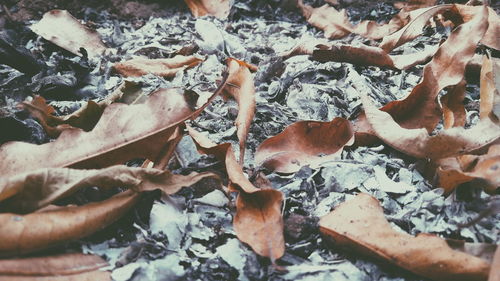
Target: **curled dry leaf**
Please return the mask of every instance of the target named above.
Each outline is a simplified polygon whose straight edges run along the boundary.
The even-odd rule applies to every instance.
[[[443,114],[443,125],[444,129],[448,129],[454,127],[461,127],[465,126],[466,120],[466,113],[465,108],[463,103],[465,95],[466,89],[466,81],[462,80],[460,83],[452,87],[448,92],[448,93],[441,97],[440,101],[441,103]]]
[[[76,55],[83,55],[82,47],[88,55],[88,56],[92,58],[98,57],[107,49],[97,32],[91,30],[83,25],[66,10],[52,10],[44,14],[44,15],[39,22],[31,26],[31,30],[45,39]]]
[[[372,39],[380,39],[387,35],[396,31],[406,23],[406,13],[401,13],[397,15],[388,23],[381,25],[374,21],[370,21],[366,20],[361,22],[356,26],[351,25],[345,10],[338,11],[333,7],[326,4],[320,7],[316,8],[304,4],[302,0],[298,0],[297,5],[308,22],[312,25],[324,31],[326,38],[333,39],[339,39],[353,33]]]
[[[237,117],[235,122],[240,146],[240,154],[239,161],[242,165],[244,158],[246,141],[251,124],[254,117],[256,104],[255,103],[255,88],[253,79],[249,69],[250,67],[247,63],[234,59],[228,59],[228,71],[229,73],[227,86],[224,89],[224,95],[233,97],[237,101],[239,109]]]
[[[459,185],[463,183],[478,179],[477,185],[482,187],[489,193],[494,194],[500,185],[500,178],[497,173],[500,169],[500,144],[489,146],[488,152],[484,155],[466,155],[441,159],[436,162],[439,166],[437,173],[440,187],[444,188],[445,192],[449,193]]]
[[[415,14],[412,21],[411,21],[402,28],[396,32],[384,37],[382,41],[379,46],[384,52],[388,53],[395,48],[407,42],[412,40],[421,35],[423,29],[427,24],[430,19],[438,13],[442,13],[446,11],[451,9],[453,5],[449,4],[444,5],[440,5],[428,8],[423,8],[413,12]]]
[[[482,120],[469,129],[461,128],[457,127],[442,131],[431,137],[425,129],[406,129],[399,125],[387,112],[377,109],[366,95],[361,94],[361,96],[367,121],[378,137],[387,144],[396,149],[406,154],[419,158],[438,159],[466,154],[487,147],[500,138],[500,127],[495,124],[489,119]]]
[[[10,213],[0,213],[0,224],[3,228],[0,232],[0,256],[18,255],[43,249],[63,243],[67,241],[78,239],[89,235],[109,225],[125,214],[135,203],[139,197],[139,193],[129,192],[123,192],[101,202],[87,204],[82,206],[73,207],[63,207],[48,211],[32,213],[27,215],[21,215]]]
[[[322,62],[331,61],[342,62],[346,62],[359,65],[386,67],[400,69],[407,69],[427,61],[435,54],[437,48],[433,47],[429,47],[422,51],[413,54],[397,55],[392,56],[387,54],[385,51],[380,48],[364,45],[355,46],[338,44],[327,45],[322,44],[316,45],[315,49],[311,52],[313,59]],[[309,49],[304,48],[302,49],[293,49],[289,55],[305,54]]]
[[[93,129],[97,123],[106,107],[116,101],[122,102],[129,104],[144,102],[143,96],[139,86],[135,83],[126,81],[114,91],[99,102],[89,101],[79,109],[69,115],[63,116],[57,116],[53,115],[55,110],[52,106],[48,105],[45,99],[40,96],[35,96],[31,102],[23,101],[20,106],[28,110],[33,117],[37,119],[49,136],[54,138],[58,137],[63,130],[74,127],[89,131]]]
[[[440,121],[442,114],[436,99],[440,91],[446,87],[457,85],[463,80],[466,65],[474,55],[478,42],[482,37],[488,25],[487,18],[487,9],[483,8],[483,13],[476,14],[473,20],[461,25],[454,30],[446,41],[441,45],[431,61],[424,68],[423,78],[421,82],[415,86],[409,95],[405,99],[390,102],[381,108],[382,111],[388,112],[401,127],[410,129],[423,127],[430,133]],[[356,133],[370,133],[369,125],[365,124],[366,120],[363,113],[355,122]]]
[[[496,58],[489,58],[484,56],[481,70],[480,79],[480,119],[489,118],[493,120],[498,123],[500,116],[500,59]]]
[[[283,132],[264,141],[257,149],[255,156],[256,163],[276,172],[287,173],[292,173],[298,171],[302,166],[309,165],[317,167],[322,163],[339,157],[342,151],[344,146],[352,145],[354,141],[354,133],[351,124],[348,120],[341,118],[335,118],[330,122],[308,121],[300,121],[290,125]]]
[[[180,89],[161,89],[152,94],[144,104],[130,105],[115,103],[107,107],[98,123],[92,131],[86,132],[76,128],[65,130],[56,141],[47,144],[37,145],[20,142],[9,142],[0,147],[0,156],[3,160],[0,164],[0,172],[6,177],[42,168],[57,167],[90,168],[99,168],[122,163],[131,159],[144,158],[155,160],[158,154],[164,147],[166,142],[175,131],[178,125],[187,119],[196,117],[221,91],[227,79],[225,75],[221,85],[205,104],[196,110],[192,109],[193,103],[193,93],[184,91]]]
[[[229,14],[231,8],[231,4],[229,0],[184,0],[184,1],[191,11],[194,17],[200,17],[208,15],[211,15],[220,18],[227,18]]]
[[[221,161],[224,162],[230,183],[230,189],[239,192],[236,203],[236,214],[233,221],[234,227],[238,238],[243,242],[249,244],[252,249],[260,255],[268,257],[274,262],[284,254],[285,248],[284,236],[283,232],[284,228],[283,220],[281,212],[281,207],[283,199],[283,194],[279,191],[268,188],[261,189],[254,186],[247,178],[238,162],[237,162],[230,144],[228,143],[217,145],[210,141],[203,135],[192,128],[188,127],[188,131],[195,143],[200,153],[209,154],[213,155]]]
[[[52,278],[57,278],[54,280],[59,280],[58,277],[63,277],[73,280],[111,280],[110,272],[99,270],[102,268],[108,266],[108,263],[99,256],[77,253],[70,253],[51,256],[41,257],[20,258],[16,259],[0,260],[0,280],[10,280],[18,278],[23,278],[23,280],[36,280],[41,277]],[[84,276],[91,276],[96,279],[77,279]]]
[[[393,230],[389,222],[385,219],[383,210],[377,199],[362,193],[354,198],[341,204],[330,213],[320,219],[320,231],[325,235],[332,238],[336,245],[352,249],[358,252],[384,260],[422,276],[435,280],[483,280],[487,278],[490,267],[488,262],[479,258],[451,249],[444,240],[434,235],[423,233],[415,237],[410,235]]]
[[[46,168],[13,176],[9,178],[0,178],[0,201],[2,201],[2,209],[10,212],[23,213],[27,213],[43,207],[51,203],[60,198],[66,197],[83,188],[94,186],[102,188],[110,188],[118,186],[129,188],[135,191],[146,191],[158,189],[162,190],[166,194],[171,194],[175,193],[185,186],[189,186],[206,177],[218,177],[214,174],[210,173],[193,173],[186,176],[173,174],[169,171],[147,168],[140,168],[118,165],[99,170],[80,170],[65,168]]]
[[[155,75],[169,78],[170,77],[174,77],[176,73],[185,69],[193,67],[201,63],[202,59],[194,56],[187,56],[177,55],[173,58],[161,59],[135,58],[124,62],[117,63],[113,65],[113,70],[121,75],[125,77],[135,77],[145,75],[150,73]]]

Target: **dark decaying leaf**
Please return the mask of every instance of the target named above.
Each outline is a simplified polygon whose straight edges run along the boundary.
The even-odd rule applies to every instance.
[[[384,212],[377,199],[369,195],[361,193],[354,198],[345,202],[338,206],[330,213],[320,219],[320,230],[324,235],[333,239],[336,246],[344,247],[352,251],[381,259],[425,277],[435,280],[487,280],[490,264],[485,260],[451,249],[443,239],[431,234],[422,233],[415,237],[408,234],[395,231],[384,217]]]
[[[348,120],[341,118],[336,118],[330,122],[308,121],[299,121],[287,127],[283,132],[264,141],[257,149],[255,156],[255,160],[257,164],[277,172],[286,173],[290,173],[298,171],[302,166],[309,165],[313,167],[318,167],[321,163],[333,160],[339,157],[344,146],[352,145],[354,139],[354,135],[351,124]]]
[[[43,18],[38,22],[32,25],[31,28],[35,33],[43,37],[43,38],[76,55],[83,55],[81,48],[85,49],[85,52],[92,58],[99,57],[106,49],[106,47],[100,38],[99,34],[83,25],[67,11],[63,10],[52,10],[44,14]]]

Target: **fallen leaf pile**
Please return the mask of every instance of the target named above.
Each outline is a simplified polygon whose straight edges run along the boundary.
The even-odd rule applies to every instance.
[[[166,55],[167,32],[163,44],[150,44],[126,57],[120,48],[108,48],[99,34],[63,10],[50,10],[30,29],[39,36],[78,57],[79,64],[93,63],[106,70],[104,77],[113,85],[110,75],[123,82],[99,100],[88,100],[79,109],[68,114],[61,114],[38,91],[17,106],[35,118],[52,141],[41,144],[13,141],[0,145],[0,258],[0,279],[28,277],[79,280],[111,280],[111,273],[101,269],[109,265],[97,255],[61,254],[43,257],[26,257],[91,235],[107,227],[129,213],[147,191],[160,190],[165,201],[185,187],[195,190],[211,179],[230,201],[233,235],[259,255],[268,258],[278,272],[290,246],[289,239],[298,233],[284,235],[289,226],[282,213],[285,207],[292,208],[299,200],[285,196],[288,185],[278,186],[266,176],[282,179],[345,160],[342,156],[358,147],[382,144],[413,161],[423,160],[430,183],[448,195],[466,183],[472,183],[493,196],[500,186],[500,62],[498,58],[500,19],[494,9],[486,5],[436,4],[437,1],[410,1],[393,3],[399,11],[386,24],[367,19],[353,25],[345,9],[339,9],[335,0],[316,8],[298,0],[289,1],[309,24],[323,32],[325,39],[299,39],[292,49],[268,60],[275,60],[275,70],[253,65],[254,58],[246,56],[245,47],[232,43],[230,35],[211,22],[199,19],[194,28],[218,31],[196,41],[196,48],[187,45],[180,51]],[[385,202],[362,192],[370,188],[353,186],[361,191],[355,198],[344,197],[327,203],[328,210],[345,199],[319,221],[319,232],[332,243],[332,249],[346,249],[349,255],[375,258],[433,280],[494,280],[498,280],[498,249],[494,262],[450,248],[445,239],[431,233],[421,233],[415,236],[394,229],[384,215]],[[375,104],[373,92],[361,83],[351,83],[360,111],[350,116],[329,113],[323,121],[305,120],[296,114],[278,134],[272,124],[256,124],[259,114],[265,114],[266,101],[260,82],[282,75],[279,65],[295,59],[314,61],[316,67],[329,64],[326,71],[333,71],[337,62],[364,68],[375,67],[405,72],[423,65],[418,83],[398,100],[390,98],[381,106]],[[230,29],[232,13],[245,5],[223,1],[184,0],[193,17],[216,17]],[[478,119],[471,118],[470,109],[464,106],[468,82],[466,73],[481,56]],[[427,27],[449,30],[448,38],[417,52],[408,53],[402,49],[409,43],[420,38]],[[91,188],[109,191],[113,196],[76,205],[66,203],[68,198]],[[206,115],[213,117],[212,124],[225,114],[232,122],[219,144],[209,140],[216,127],[203,122]],[[174,81],[184,86],[149,89],[142,83],[154,79],[166,84]],[[315,193],[315,172],[300,184],[300,192]],[[406,185],[386,187],[385,191],[396,194],[415,188],[410,180]],[[391,176],[372,167],[376,176],[371,180],[392,182]],[[295,82],[291,80],[276,87],[290,95]],[[223,226],[214,227],[218,239],[229,240]],[[186,82],[195,71],[203,77],[196,85]],[[190,142],[199,154],[192,156],[182,146]],[[184,157],[197,157],[200,166],[183,163]],[[187,220],[194,225],[195,217],[183,218],[166,218],[167,222]],[[155,59],[141,55],[148,48],[156,50]],[[220,103],[237,107],[221,112],[215,106]],[[299,100],[309,98],[305,87],[298,90]],[[362,38],[362,43],[345,43],[348,36]],[[215,162],[214,167],[202,165],[207,158]],[[217,81],[208,81],[209,73],[217,73]],[[335,89],[323,89],[335,100]],[[265,140],[256,139],[258,125]],[[351,179],[358,186],[358,175],[353,174]],[[186,168],[182,174],[174,169],[179,167]],[[178,230],[173,228],[161,230],[170,233]],[[169,247],[181,247],[171,240]],[[210,92],[195,91],[200,86]],[[318,74],[317,85],[323,85]],[[333,188],[346,188],[332,183]]]

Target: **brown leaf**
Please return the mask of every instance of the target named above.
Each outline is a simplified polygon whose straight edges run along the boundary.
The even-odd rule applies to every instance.
[[[233,222],[237,237],[242,241],[250,245],[255,252],[263,256],[269,257],[273,262],[284,254],[285,248],[283,229],[284,229],[283,220],[281,213],[281,205],[283,200],[283,196],[281,192],[270,188],[262,189],[256,187],[249,181],[235,157],[230,143],[226,143],[217,145],[210,141],[203,135],[192,128],[188,127],[188,132],[193,139],[200,153],[211,154],[224,163],[230,183],[230,190],[239,192],[236,203],[237,210]]]
[[[227,86],[224,89],[224,95],[233,97],[237,101],[239,109],[237,117],[235,122],[240,146],[240,152],[239,163],[243,164],[245,153],[246,141],[251,124],[254,117],[256,104],[255,103],[255,88],[252,76],[250,72],[249,65],[245,62],[234,59],[228,59],[228,71],[229,73]]]
[[[453,86],[451,90],[449,90],[447,94],[441,97],[440,101],[442,106],[443,116],[443,124],[444,129],[448,129],[454,127],[461,127],[465,126],[466,120],[466,113],[465,108],[463,103],[465,95],[466,87],[466,81],[462,80],[458,85]]]
[[[158,154],[164,147],[166,142],[175,131],[177,126],[189,118],[194,118],[220,93],[225,84],[225,78],[221,85],[203,106],[196,110],[192,110],[192,102],[189,94],[180,89],[164,89],[156,91],[144,104],[128,105],[116,103],[107,107],[95,128],[89,132],[85,132],[79,129],[69,129],[64,131],[56,141],[41,145],[37,145],[20,142],[9,142],[0,147],[0,156],[3,160],[0,164],[0,172],[6,177],[40,168],[59,167],[88,168],[99,168],[122,163],[131,159],[144,158],[155,160]]]
[[[341,118],[335,118],[330,122],[308,121],[300,121],[292,124],[286,128],[283,132],[264,141],[257,149],[255,156],[256,163],[271,170],[282,173],[292,173],[298,171],[302,166],[309,165],[313,167],[318,167],[321,163],[335,159],[339,157],[345,145],[352,145],[354,138],[354,134],[351,124],[348,120]]]
[[[413,20],[411,21],[402,28],[396,32],[384,37],[382,41],[379,46],[383,50],[387,53],[391,51],[395,48],[407,42],[412,40],[421,35],[423,29],[427,24],[430,19],[438,13],[442,13],[446,11],[451,9],[453,5],[449,4],[444,5],[440,5],[428,8],[423,8],[413,12]]]
[[[227,18],[229,14],[231,8],[231,4],[229,0],[184,0],[184,1],[191,11],[194,17],[200,17],[208,15],[212,15],[218,18]]]
[[[273,263],[284,254],[285,247],[283,231],[284,227],[283,220],[281,213],[281,207],[283,200],[283,195],[280,191],[272,189],[265,189],[252,193],[239,192],[236,202],[237,212],[233,221],[235,231],[239,239],[243,242],[249,244],[256,253],[262,256],[269,257]]]
[[[74,54],[79,56],[83,55],[81,48],[85,49],[86,52],[90,58],[98,57],[107,49],[97,32],[91,30],[83,25],[68,12],[65,10],[52,10],[44,14],[44,15],[39,22],[30,26],[31,30],[45,39]]]
[[[383,210],[377,200],[369,195],[361,193],[354,198],[341,204],[330,213],[320,219],[320,231],[325,235],[332,238],[337,245],[345,247],[366,255],[373,256],[401,267],[422,276],[436,280],[483,280],[487,278],[490,266],[487,261],[451,249],[444,240],[431,234],[423,233],[415,237],[407,234],[395,231],[387,221],[384,216]]]
[[[406,129],[399,125],[387,112],[377,109],[366,95],[361,94],[361,96],[367,121],[377,136],[387,144],[396,149],[406,154],[419,158],[438,159],[466,154],[476,150],[484,148],[495,142],[500,136],[500,127],[496,125],[489,119],[482,120],[469,129],[457,127],[442,131],[431,137],[425,129]]]
[[[184,186],[189,186],[197,182],[204,177],[218,177],[214,174],[210,173],[193,173],[186,176],[173,174],[169,171],[164,171],[156,169],[131,167],[120,165],[98,170],[80,170],[65,168],[47,168],[16,175],[8,178],[0,178],[0,201],[2,201],[2,209],[10,212],[23,213],[27,213],[46,206],[51,203],[60,198],[66,197],[83,188],[94,186],[102,188],[110,188],[118,186],[132,189],[135,191],[146,191],[158,189],[162,190],[165,194],[172,194],[178,191]]]
[[[405,24],[404,15],[407,13],[402,13],[395,16],[389,23],[381,25],[374,21],[370,21],[366,20],[361,22],[356,26],[351,25],[345,10],[338,11],[334,8],[326,4],[320,7],[316,8],[303,4],[303,0],[298,0],[297,5],[308,22],[312,25],[324,31],[326,38],[333,39],[339,39],[353,33],[372,39],[380,39],[387,35],[396,31]]]
[[[410,129],[425,127],[430,134],[440,121],[442,114],[436,98],[440,91],[446,87],[457,85],[462,81],[467,63],[474,55],[478,43],[485,31],[488,25],[487,18],[487,9],[483,8],[483,13],[478,13],[473,20],[459,26],[451,33],[449,37],[440,47],[431,61],[424,68],[424,72],[422,81],[414,87],[410,94],[404,99],[390,102],[381,108],[382,111],[388,112],[401,127]],[[362,115],[355,123],[361,123],[365,119]],[[367,126],[358,124],[357,126],[362,128]]]
[[[480,119],[490,118],[498,123],[500,116],[500,59],[496,58],[489,58],[484,55],[480,76]]]
[[[498,177],[498,172],[500,169],[500,144],[490,146],[487,153],[479,156],[475,155],[466,155],[441,159],[436,162],[439,166],[437,173],[440,187],[444,188],[445,192],[449,193],[459,185],[463,183],[478,179],[482,180],[475,185],[483,187],[488,193],[494,194],[500,185],[500,177]]]
[[[144,102],[145,101],[138,85],[127,81],[123,83],[114,91],[99,102],[89,101],[79,109],[68,115],[62,116],[54,116],[55,109],[51,106],[47,104],[45,99],[40,96],[35,96],[31,102],[24,101],[19,105],[29,111],[32,116],[37,119],[49,136],[54,138],[58,137],[63,130],[74,127],[89,131],[93,129],[97,123],[106,107],[116,101],[120,101],[129,104]]]
[[[187,56],[177,55],[173,58],[161,59],[135,58],[124,62],[117,63],[113,65],[113,70],[121,75],[125,77],[136,77],[148,74],[150,73],[155,75],[169,78],[174,77],[177,72],[196,66],[203,60],[194,56]]]
[[[489,274],[488,281],[500,281],[500,247],[497,247],[492,264],[490,273]]]
[[[33,213],[26,215],[21,215],[10,213],[0,213],[0,225],[2,225],[2,230],[0,233],[0,256],[18,255],[43,249],[63,243],[70,240],[80,239],[93,233],[107,226],[115,221],[123,215],[132,207],[139,197],[139,193],[129,192],[124,192],[104,201],[75,207],[63,207],[53,210]]]
[[[78,253],[70,253],[66,254],[61,254],[52,256],[40,257],[20,258],[16,259],[0,260],[0,279],[9,277],[14,278],[23,276],[25,278],[32,278],[45,276],[50,277],[65,276],[68,278],[74,278],[74,276],[79,274],[97,271],[101,268],[108,266],[108,263],[100,257],[95,255],[90,255]],[[110,280],[110,272],[99,271],[103,273],[100,277],[104,278],[108,275],[108,279],[94,279],[97,280]]]

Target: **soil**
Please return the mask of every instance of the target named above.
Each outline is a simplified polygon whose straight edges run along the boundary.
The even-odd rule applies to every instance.
[[[406,71],[356,66],[346,63],[318,63],[301,56],[284,61],[278,54],[290,49],[300,38],[323,38],[323,33],[308,24],[298,10],[290,9],[285,1],[236,1],[227,21],[209,17],[194,19],[182,1],[146,1],[6,0],[0,7],[0,37],[22,52],[30,52],[32,73],[23,73],[0,63],[0,143],[15,140],[41,144],[51,140],[38,123],[15,105],[35,93],[46,97],[59,114],[67,114],[79,108],[88,99],[100,100],[125,79],[110,72],[111,63],[140,55],[153,58],[170,56],[183,47],[195,45],[206,59],[201,65],[178,74],[171,80],[149,75],[127,79],[141,84],[145,93],[158,88],[185,87],[199,92],[214,90],[228,55],[258,65],[259,69],[255,74],[257,110],[248,139],[244,171],[251,177],[263,171],[274,186],[285,194],[284,206],[286,254],[274,265],[238,241],[232,227],[233,204],[226,200],[213,182],[203,181],[170,197],[161,196],[160,192],[148,192],[130,213],[114,225],[84,240],[73,242],[52,251],[81,251],[95,253],[107,258],[115,280],[412,280],[426,280],[409,272],[339,249],[323,240],[317,229],[317,217],[324,215],[333,207],[361,192],[367,192],[379,199],[389,220],[395,228],[413,234],[428,232],[447,238],[460,239],[472,242],[499,243],[500,214],[492,214],[467,227],[460,227],[498,201],[499,197],[487,195],[472,183],[461,186],[448,198],[421,175],[421,163],[386,146],[347,148],[340,160],[327,163],[317,170],[305,166],[295,174],[283,175],[264,170],[254,165],[253,156],[258,145],[266,139],[279,133],[288,125],[299,120],[329,121],[336,117],[353,118],[361,110],[357,90],[361,87],[370,93],[380,105],[405,96],[418,82],[421,76],[422,65]],[[98,31],[107,45],[117,50],[96,63],[75,56],[32,33],[28,26],[40,19],[45,12],[55,8],[69,10],[73,15]],[[234,123],[237,112],[237,103],[217,99],[202,115],[190,124],[197,129],[209,132],[209,137],[216,143],[231,142],[237,150],[237,138]],[[169,167],[175,173],[210,171],[223,172],[222,165],[212,157],[199,155],[190,138],[183,138]],[[346,8],[352,22],[369,19],[386,22],[398,12],[392,5],[393,1],[369,1],[343,0],[338,7]],[[429,27],[423,36],[405,45],[406,50],[421,50],[425,45],[437,43],[448,36],[450,30],[435,30]],[[471,79],[467,87],[466,103],[469,124],[478,119],[479,84]],[[107,198],[111,194],[92,187],[66,199],[58,204],[82,204]],[[378,181],[385,175],[391,181],[411,187],[406,192],[396,193],[385,191]],[[206,25],[213,26],[221,32],[224,50],[217,49],[219,37],[201,41]],[[351,35],[339,41],[350,44],[370,42],[359,36]],[[323,5],[323,0],[307,2],[315,6]],[[127,164],[140,165],[141,158]]]

